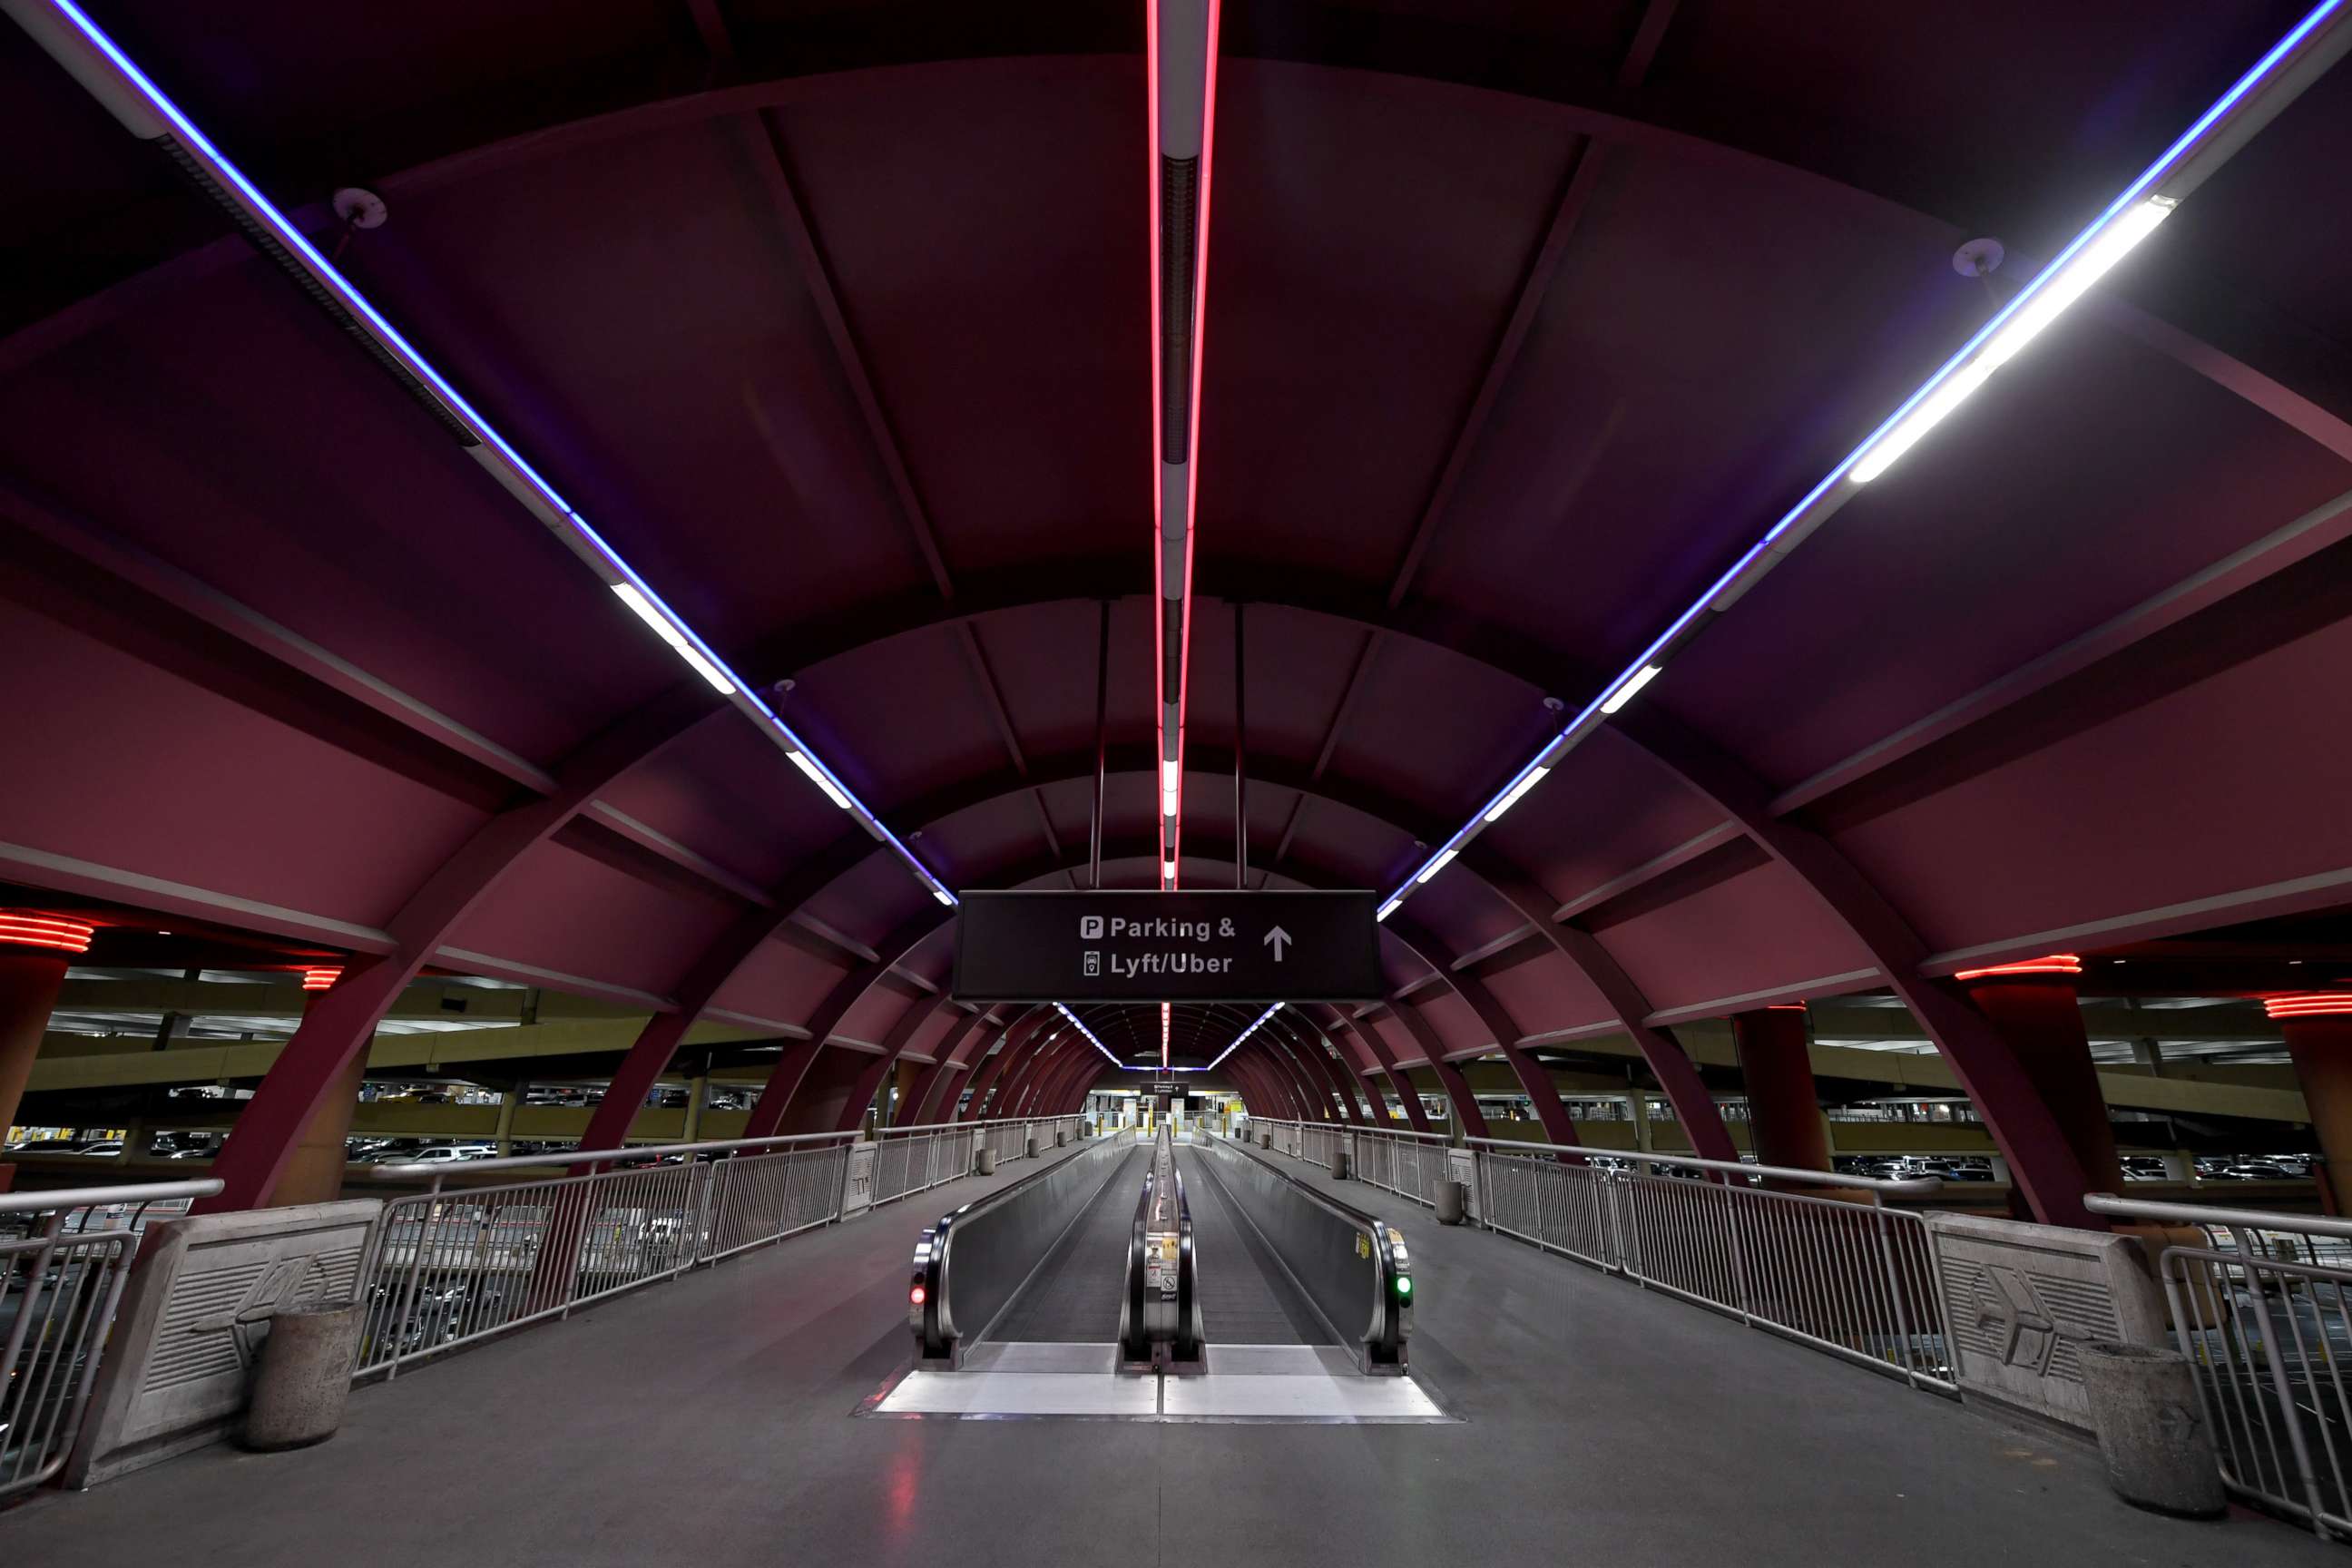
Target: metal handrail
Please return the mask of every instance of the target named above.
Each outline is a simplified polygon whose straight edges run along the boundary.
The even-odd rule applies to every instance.
[[[1507,1153],[1563,1153],[1717,1172],[1829,1187],[1868,1191],[1878,1196],[1929,1196],[1940,1194],[1945,1184],[1940,1177],[1883,1179],[1805,1169],[1580,1145],[1537,1143],[1478,1137],[1465,1138],[1466,1145]]]
[[[471,1161],[385,1163],[368,1168],[370,1176],[411,1177],[463,1171],[467,1173],[584,1163],[610,1163],[691,1153],[757,1150],[831,1142],[853,1143],[863,1140],[863,1132],[855,1130],[596,1150],[584,1149]],[[967,1131],[1011,1123],[990,1120],[887,1129],[889,1134]],[[1063,1118],[1023,1118],[1017,1124],[1025,1126],[1057,1121]]]
[[[0,1214],[49,1211],[207,1196],[222,1192],[225,1184],[221,1179],[206,1178],[149,1184],[128,1184],[82,1188],[52,1189],[0,1194]]]
[[[1408,1128],[1381,1126],[1372,1127],[1357,1126],[1353,1130],[1355,1134],[1447,1144],[1451,1142],[1451,1134],[1421,1131]]]
[[[2302,1233],[2352,1240],[2352,1221],[2299,1214],[2125,1198],[2114,1194],[2095,1193],[2084,1195],[2084,1205],[2093,1212],[2120,1217]]]
[[[2352,1394],[2334,1346],[2352,1326],[2352,1270],[2319,1262],[2277,1254],[2262,1241],[2263,1232],[2352,1240],[2352,1222],[2330,1217],[2089,1194],[2084,1207],[2100,1215],[2196,1226],[2205,1244],[2169,1243],[2158,1254],[2158,1268],[2178,1349],[2189,1366],[2202,1420],[2211,1433],[2220,1476],[2229,1493],[2307,1524],[2320,1538],[2352,1533],[2352,1483],[2335,1432]]]

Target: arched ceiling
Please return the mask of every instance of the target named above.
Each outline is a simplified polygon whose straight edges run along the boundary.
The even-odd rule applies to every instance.
[[[1998,233],[2024,267],[2053,250],[2298,15],[2291,3],[2196,6],[2153,26],[2130,4],[1948,7],[1601,0],[1573,5],[1248,5],[1225,18],[1202,418],[1185,878],[1226,886],[1244,838],[1251,880],[1392,888],[1545,742],[1571,711],[1984,319],[2005,286],[1956,276],[1953,246]],[[950,889],[1086,875],[1100,637],[1108,648],[1107,883],[1152,886],[1150,446],[1141,6],[831,6],[721,0],[479,8],[431,0],[401,7],[89,8],[719,649]],[[0,297],[0,622],[31,747],[0,779],[0,875],[27,888],[198,912],[299,942],[363,952],[497,812],[559,791],[600,746],[624,760],[460,921],[436,963],[666,999],[749,908],[782,922],[716,999],[736,1016],[793,1021],[927,907],[925,890],[705,691],[352,343],[14,28],[0,29],[0,130],[40,155],[0,163],[0,206],[25,216]],[[1941,961],[2074,939],[2133,940],[2342,901],[2352,867],[2341,706],[2352,442],[2343,204],[2324,199],[2352,139],[2352,79],[2336,71],[2230,162],[2111,287],[1750,594],[1645,697],[1646,721],[1730,758],[1779,816],[1834,846]],[[1885,984],[1853,927],[1629,725],[1587,745],[1412,903],[1414,926],[1482,973],[1528,1035],[1585,1026],[1612,1008],[1496,887],[1509,879],[1591,931],[1657,1012]],[[385,195],[383,227],[336,237],[324,201],[348,184]],[[901,965],[937,985],[951,946],[942,930]],[[1429,968],[1389,942],[1398,987]]]

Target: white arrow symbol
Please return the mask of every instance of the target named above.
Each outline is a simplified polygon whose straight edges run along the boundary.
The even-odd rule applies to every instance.
[[[1261,940],[1273,947],[1274,962],[1282,963],[1286,945],[1295,941],[1287,931],[1277,924]]]

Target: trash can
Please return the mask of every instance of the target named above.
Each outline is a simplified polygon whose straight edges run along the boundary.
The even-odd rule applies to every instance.
[[[1350,1172],[1350,1153],[1344,1149],[1333,1152],[1330,1167],[1330,1175],[1334,1181],[1344,1181],[1349,1179]]]
[[[1067,1133],[1066,1130],[1056,1128],[1055,1134],[1055,1147],[1064,1146],[1067,1140]]]
[[[2113,1489],[2127,1502],[2153,1511],[2194,1518],[2213,1518],[2223,1513],[2226,1499],[2210,1431],[2202,1415],[2192,1364],[2177,1351],[2091,1340],[2078,1344],[2079,1357],[2091,1413]]]
[[[261,1346],[243,1435],[245,1447],[270,1452],[309,1446],[330,1438],[340,1426],[347,1400],[361,1325],[361,1306],[353,1301],[279,1308],[270,1315],[270,1331]]]
[[[1034,1131],[1025,1135],[1025,1156],[1034,1159],[1039,1154],[1039,1142],[1037,1136]]]
[[[1258,1142],[1261,1149],[1271,1150],[1271,1132],[1261,1132],[1258,1136]]]
[[[1455,1226],[1463,1224],[1466,1218],[1467,1194],[1466,1184],[1459,1180],[1442,1179],[1434,1184],[1433,1205],[1436,1218],[1442,1225]]]
[[[994,1173],[996,1162],[992,1149],[982,1145],[974,1152],[974,1173],[980,1175],[989,1175]]]

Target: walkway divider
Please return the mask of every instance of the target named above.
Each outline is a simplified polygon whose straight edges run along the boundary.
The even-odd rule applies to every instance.
[[[0,1194],[0,1501],[42,1484],[63,1469],[80,1428],[106,1347],[108,1332],[147,1222],[185,1214],[193,1200],[222,1191],[222,1181],[210,1179]]]
[[[429,1191],[388,1200],[358,1287],[365,1312],[354,1377],[395,1376],[402,1365],[714,1262],[971,1173],[977,1150],[988,1147],[1001,1163],[1024,1157],[1033,1137],[1042,1152],[1079,1134],[1081,1116],[893,1128],[869,1142],[856,1132],[831,1132],[514,1157],[461,1163],[380,1167],[385,1179],[430,1175]],[[550,1170],[526,1180],[477,1183],[478,1176]]]
[[[1249,1131],[1268,1133],[1271,1147],[1327,1169],[1346,1151],[1356,1179],[1433,1207],[1440,1180],[1463,1180],[1469,1190],[1468,1215],[1482,1226],[1937,1393],[1956,1395],[1949,1318],[1930,1229],[1921,1215],[1885,1206],[1885,1196],[1933,1196],[1943,1185],[1937,1178],[1886,1181],[1802,1170],[1580,1146],[1470,1138],[1455,1148],[1441,1135],[1251,1119]]]

